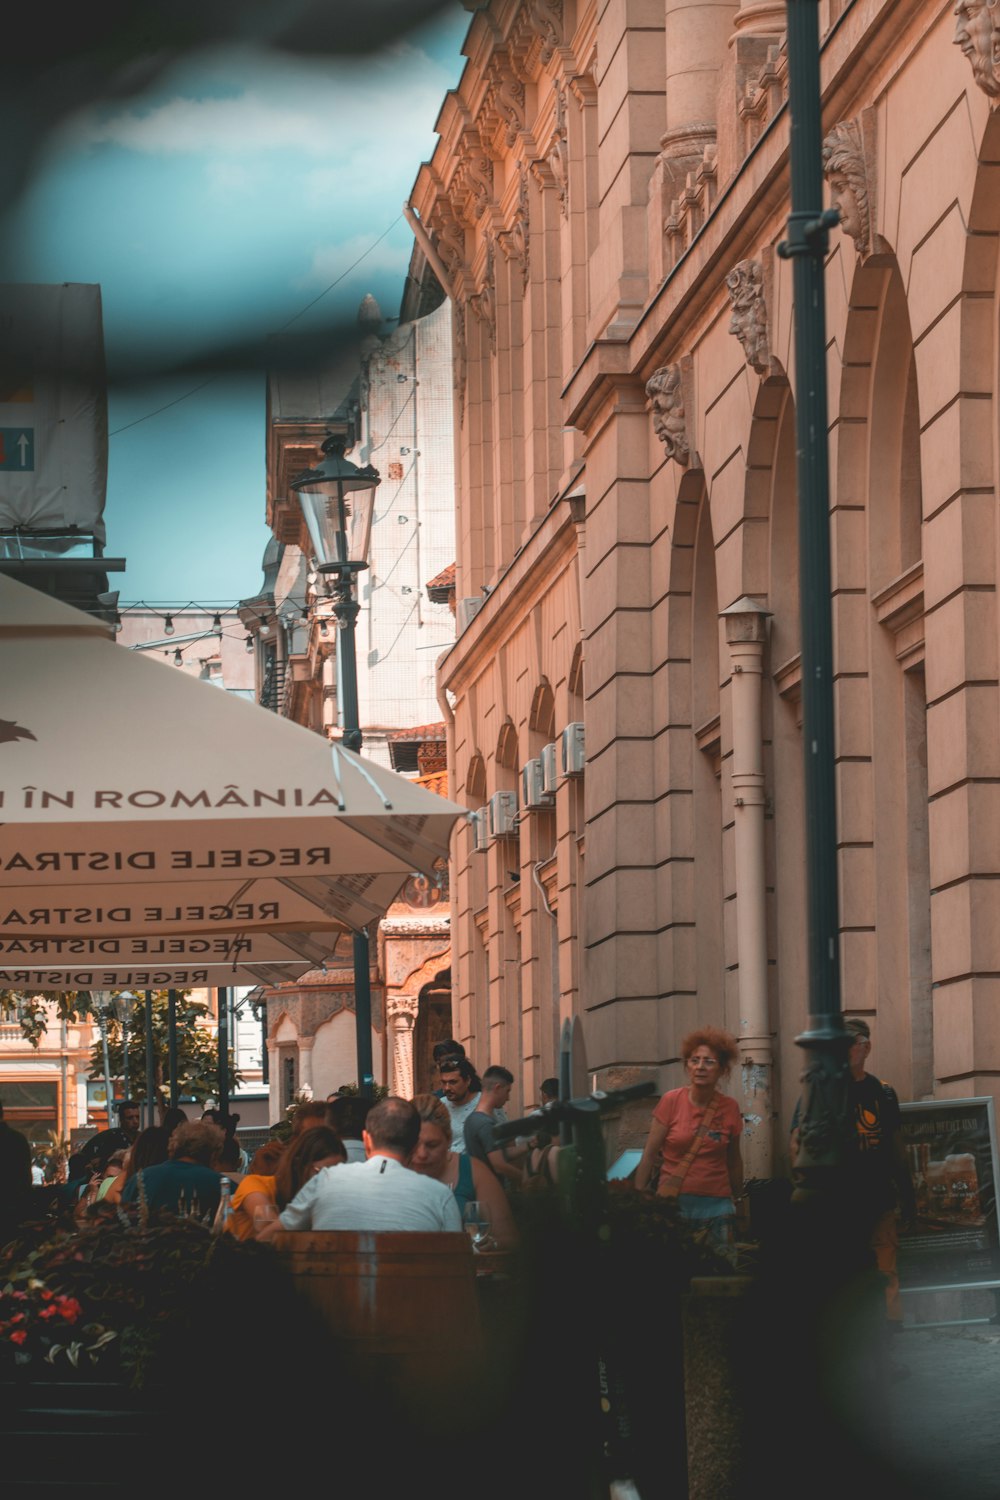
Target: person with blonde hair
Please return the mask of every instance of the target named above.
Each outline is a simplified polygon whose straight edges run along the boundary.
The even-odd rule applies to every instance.
[[[469,1201],[483,1202],[489,1210],[492,1236],[499,1248],[508,1249],[516,1242],[517,1233],[504,1190],[500,1182],[488,1166],[467,1153],[456,1153],[451,1149],[452,1133],[450,1115],[442,1100],[432,1093],[414,1096],[412,1103],[420,1119],[420,1135],[410,1161],[411,1170],[436,1179],[453,1192],[460,1213]]]
[[[654,1186],[658,1196],[676,1199],[681,1218],[709,1224],[714,1242],[722,1247],[732,1241],[736,1202],[742,1195],[743,1173],[741,1146],[743,1120],[736,1101],[719,1090],[719,1084],[727,1077],[739,1053],[735,1038],[723,1030],[709,1026],[692,1032],[682,1040],[681,1051],[688,1083],[663,1095],[656,1107],[643,1155],[636,1172],[635,1185],[640,1192]]]

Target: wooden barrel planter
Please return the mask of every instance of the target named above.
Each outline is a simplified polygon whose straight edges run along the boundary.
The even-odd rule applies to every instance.
[[[429,1369],[448,1369],[448,1391],[474,1389],[476,1367],[481,1367],[482,1345],[473,1250],[466,1236],[453,1233],[316,1231],[299,1233],[281,1232],[272,1241],[290,1271],[297,1290],[317,1310],[346,1366],[360,1378],[375,1381],[382,1396],[390,1390],[406,1414],[424,1424],[437,1418],[445,1430],[455,1422],[454,1405],[440,1402],[439,1382],[426,1379]]]

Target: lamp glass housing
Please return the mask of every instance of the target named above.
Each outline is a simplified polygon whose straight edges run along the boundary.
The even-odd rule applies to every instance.
[[[366,564],[369,547],[375,490],[380,482],[379,472],[370,466],[362,469],[343,456],[343,443],[328,440],[324,445],[324,459],[322,463],[294,479],[291,487],[297,494],[310,539],[310,543],[321,571],[330,571],[346,564]]]

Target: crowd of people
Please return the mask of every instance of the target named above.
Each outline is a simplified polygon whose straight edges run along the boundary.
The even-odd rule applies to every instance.
[[[533,1135],[503,1144],[496,1137],[515,1081],[509,1069],[495,1063],[479,1075],[460,1043],[447,1040],[434,1049],[438,1088],[409,1100],[391,1097],[376,1103],[345,1093],[296,1105],[289,1140],[272,1138],[248,1161],[236,1134],[237,1117],[207,1111],[199,1121],[189,1121],[181,1110],[167,1111],[161,1123],[140,1130],[140,1107],[127,1099],[118,1106],[118,1126],[96,1134],[71,1161],[63,1194],[81,1221],[95,1214],[164,1211],[208,1219],[240,1239],[268,1240],[281,1230],[460,1230],[471,1204],[489,1228],[489,1244],[506,1250],[518,1239],[510,1195],[557,1183],[560,1146],[544,1118]],[[634,1183],[635,1188],[675,1200],[680,1218],[702,1225],[719,1248],[732,1243],[744,1193],[740,1109],[723,1087],[739,1052],[733,1036],[708,1026],[691,1033],[681,1045],[686,1081],[657,1101]],[[864,1069],[872,1045],[867,1021],[851,1017],[850,1084],[858,1134],[858,1187],[872,1219],[872,1248],[889,1287],[889,1316],[900,1317],[896,1281],[896,1209],[912,1218],[914,1194],[899,1136],[901,1118],[895,1093]],[[24,1208],[32,1176],[27,1139],[4,1124],[0,1104],[0,1231],[8,1231]],[[543,1106],[559,1097],[557,1080],[544,1080],[538,1103]],[[789,1140],[793,1163],[800,1147],[797,1111]]]

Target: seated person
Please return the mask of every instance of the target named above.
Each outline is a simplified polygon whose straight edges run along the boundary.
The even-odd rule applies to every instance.
[[[347,1159],[343,1144],[330,1127],[321,1126],[302,1131],[285,1145],[272,1173],[252,1173],[243,1178],[232,1198],[232,1213],[225,1228],[242,1240],[256,1237],[261,1229],[294,1199],[302,1186],[324,1167],[340,1165]]]
[[[392,1096],[370,1109],[363,1134],[367,1161],[322,1170],[309,1180],[280,1216],[276,1226],[270,1226],[257,1238],[268,1238],[278,1227],[290,1230],[403,1231],[461,1231],[462,1221],[453,1193],[443,1183],[409,1170],[409,1163],[420,1137],[420,1117],[411,1102]]]
[[[180,1215],[191,1215],[212,1220],[217,1209],[220,1195],[220,1177],[211,1164],[217,1157],[224,1139],[223,1131],[210,1122],[191,1122],[178,1126],[170,1138],[168,1159],[160,1164],[139,1170],[123,1187],[121,1200],[124,1205],[144,1205],[150,1211],[161,1210]]]

